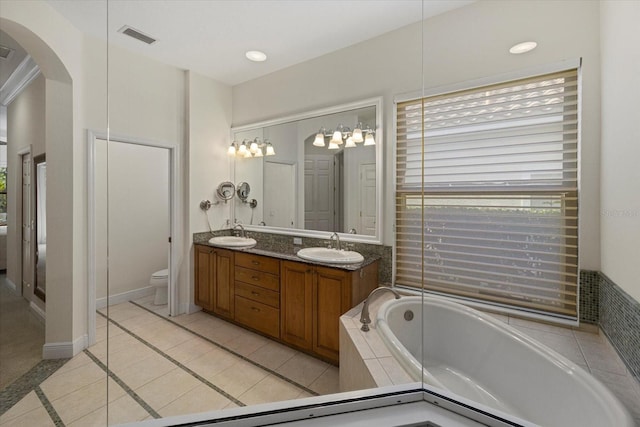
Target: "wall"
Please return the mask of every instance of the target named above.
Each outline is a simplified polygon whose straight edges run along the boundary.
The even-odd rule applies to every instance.
[[[600,89],[598,32],[599,24],[599,3],[588,1],[558,1],[550,2],[528,1],[509,2],[499,1],[481,1],[426,20],[423,27],[419,24],[411,25],[353,46],[236,86],[233,90],[233,110],[234,126],[271,118],[381,95],[384,103],[384,138],[375,138],[384,145],[385,172],[384,177],[384,244],[393,244],[394,192],[393,134],[394,96],[422,89],[422,60],[424,52],[424,84],[426,88],[433,88],[576,58],[583,57],[583,121],[582,125],[581,222],[583,231],[580,250],[582,268],[598,269],[600,264],[599,241],[599,179]],[[538,49],[528,54],[516,56],[508,53],[508,48],[515,43],[529,39],[538,40]],[[331,64],[351,64],[344,67],[336,67]]]
[[[97,229],[96,238],[101,253],[105,254],[108,246],[109,260],[109,296],[130,292],[148,287],[151,274],[156,271],[168,268],[169,204],[169,152],[165,149],[111,141],[99,140],[96,149],[96,223]],[[96,298],[103,299],[107,296],[106,265],[97,269],[102,273],[96,286]],[[107,220],[109,235],[106,236]]]
[[[7,278],[20,289],[21,271],[21,221],[21,206],[17,206],[22,201],[21,191],[22,173],[22,165],[18,153],[32,145],[32,155],[45,153],[45,88],[46,80],[44,76],[40,75],[8,106],[7,117],[8,138],[10,142],[7,146],[7,182],[9,190],[7,196],[7,217],[8,221],[7,238]]]
[[[637,187],[640,180],[640,170],[637,163],[640,158],[640,123],[638,119],[637,101],[640,97],[640,54],[637,49],[629,48],[640,43],[640,34],[637,25],[640,19],[640,3],[605,1],[601,3],[602,100],[601,192],[602,272],[636,300],[640,302],[640,282],[637,271],[637,256],[640,239],[640,200]]]
[[[214,192],[220,182],[229,180],[231,173],[231,161],[226,151],[230,143],[231,109],[231,87],[190,71],[186,75],[186,106],[187,110],[186,137],[187,142],[183,153],[188,162],[188,167],[185,171],[185,199],[182,203],[188,213],[189,220],[186,224],[185,235],[185,247],[192,248],[192,233],[208,231],[207,215],[199,207],[200,201],[207,199],[215,202]],[[185,284],[180,290],[180,301],[184,305],[181,309],[191,311],[198,309],[193,305],[193,263],[186,261],[183,267],[187,276]],[[230,217],[230,203],[222,203],[211,208],[208,213],[213,229],[223,228]],[[184,260],[193,260],[188,248]]]

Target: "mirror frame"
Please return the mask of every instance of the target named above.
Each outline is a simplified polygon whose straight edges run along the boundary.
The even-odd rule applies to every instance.
[[[376,124],[375,128],[376,136],[375,154],[376,158],[376,220],[375,235],[353,234],[343,232],[337,233],[346,241],[381,244],[383,239],[382,232],[384,203],[383,202],[383,181],[384,161],[383,157],[384,127],[382,118],[383,106],[383,97],[379,96],[358,101],[308,111],[278,118],[244,125],[231,127],[230,134],[230,141],[234,140],[235,133],[255,130],[270,126],[288,123],[367,107],[376,107]],[[308,230],[301,228],[288,228],[253,225],[244,225],[245,229],[260,232],[267,232],[276,234],[318,238],[327,238],[328,231]],[[233,182],[238,181],[239,178],[235,176],[236,170],[236,158],[232,162],[231,172],[233,176]],[[231,217],[235,218],[235,206],[232,206]]]

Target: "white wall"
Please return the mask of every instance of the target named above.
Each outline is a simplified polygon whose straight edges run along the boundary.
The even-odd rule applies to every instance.
[[[32,155],[37,155],[45,152],[45,88],[46,80],[44,76],[40,75],[9,105],[7,113],[8,137],[10,141],[7,145],[7,182],[9,190],[7,196],[7,217],[8,221],[7,238],[7,278],[19,288],[21,275],[21,241],[22,237],[21,220],[21,202],[22,164],[18,153],[32,145]]]
[[[193,263],[187,262],[194,258],[189,254],[193,233],[208,231],[207,216],[199,207],[200,201],[206,199],[214,201],[214,191],[220,182],[229,180],[231,173],[231,160],[226,151],[230,144],[231,110],[231,87],[190,71],[186,75],[186,103],[187,111],[186,136],[187,144],[183,155],[188,159],[188,168],[185,172],[185,198],[183,202],[189,218],[184,231],[187,250],[183,268],[187,277],[186,285],[180,288],[180,301],[186,305],[183,309],[191,311],[197,309],[193,305]],[[213,229],[225,228],[226,220],[230,217],[230,203],[226,204],[214,205],[208,212]]]
[[[106,276],[106,254],[108,248],[109,295],[116,295],[148,287],[151,274],[159,270],[168,268],[169,204],[169,154],[167,149],[110,141],[98,140],[96,147],[96,240],[100,249],[96,264],[100,273],[96,285],[96,298],[101,299],[107,297]]]
[[[581,176],[582,193],[580,222],[583,230],[580,251],[582,268],[599,269],[600,262],[599,203],[600,68],[599,47],[599,4],[591,1],[486,1],[478,2],[426,20],[423,27],[418,23],[359,44],[233,87],[233,125],[240,125],[285,115],[381,95],[384,103],[384,137],[376,134],[376,140],[384,145],[385,172],[384,181],[384,244],[393,245],[394,190],[393,163],[393,100],[395,95],[422,89],[422,61],[424,57],[424,84],[427,89],[581,57],[583,61],[582,171]],[[528,54],[516,56],[508,53],[508,48],[518,41],[536,39],[539,48]],[[366,64],[361,66],[336,67],[331,64]],[[420,47],[424,39],[424,50]]]
[[[640,97],[640,51],[636,48],[640,43],[640,3],[632,1],[602,1],[601,6],[602,112],[601,184],[602,271],[636,300],[640,302],[640,281],[638,274],[638,247],[640,240],[640,194],[637,189],[640,182],[640,169],[638,165],[640,157],[640,124],[637,104]]]

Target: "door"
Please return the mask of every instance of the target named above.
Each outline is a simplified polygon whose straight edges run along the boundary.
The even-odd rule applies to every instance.
[[[296,174],[296,169],[295,165],[291,164],[268,162],[264,162],[264,222],[269,226],[291,228],[296,228],[297,224],[295,212],[296,200],[295,180]]]
[[[33,284],[34,270],[33,255],[35,250],[32,244],[33,216],[32,207],[32,190],[31,186],[32,164],[31,154],[24,154],[22,157],[22,204],[21,208],[22,212],[22,242],[21,246],[22,274],[22,294],[27,300],[31,300],[33,293]]]
[[[281,339],[286,342],[301,348],[310,350],[312,346],[313,329],[312,322],[312,288],[313,270],[311,266],[297,262],[283,261],[281,265],[281,304],[280,308],[281,320]]]
[[[339,317],[351,308],[350,287],[349,279],[350,272],[320,267],[316,267],[313,288],[313,352],[337,362],[339,358]]]
[[[201,307],[205,310],[209,311],[213,311],[213,274],[214,252],[212,248],[203,246],[195,245],[194,249],[195,257],[195,276],[194,280],[195,286],[195,304]]]
[[[228,250],[216,249],[212,255],[213,261],[213,301],[212,308],[213,312],[221,316],[233,319],[234,315],[234,253]]]
[[[376,164],[360,164],[360,183],[359,196],[360,222],[358,230],[358,234],[375,235],[376,229]]]
[[[304,178],[305,192],[304,209],[305,215],[304,222],[306,230],[335,231],[334,219],[335,215],[335,194],[334,171],[334,155],[310,155],[305,157],[305,180]]]

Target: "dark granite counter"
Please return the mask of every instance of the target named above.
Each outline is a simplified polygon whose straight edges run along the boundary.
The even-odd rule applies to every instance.
[[[233,248],[225,247],[209,244],[208,241],[211,237],[217,236],[232,235],[231,230],[219,230],[219,231],[200,233],[194,234],[193,243],[213,247],[219,247],[238,252],[242,252],[271,257],[283,260],[293,261],[313,265],[323,266],[340,269],[347,271],[356,271],[375,262],[384,258],[381,254],[366,250],[362,250],[359,244],[347,244],[346,250],[353,250],[362,254],[365,258],[363,262],[350,264],[326,263],[307,260],[300,258],[296,254],[299,250],[305,247],[326,247],[327,245],[323,239],[313,239],[303,238],[304,245],[293,245],[290,241],[292,240],[290,236],[286,239],[278,238],[279,236],[273,238],[271,234],[247,231],[247,236],[255,239],[257,243],[254,247],[248,248]]]

